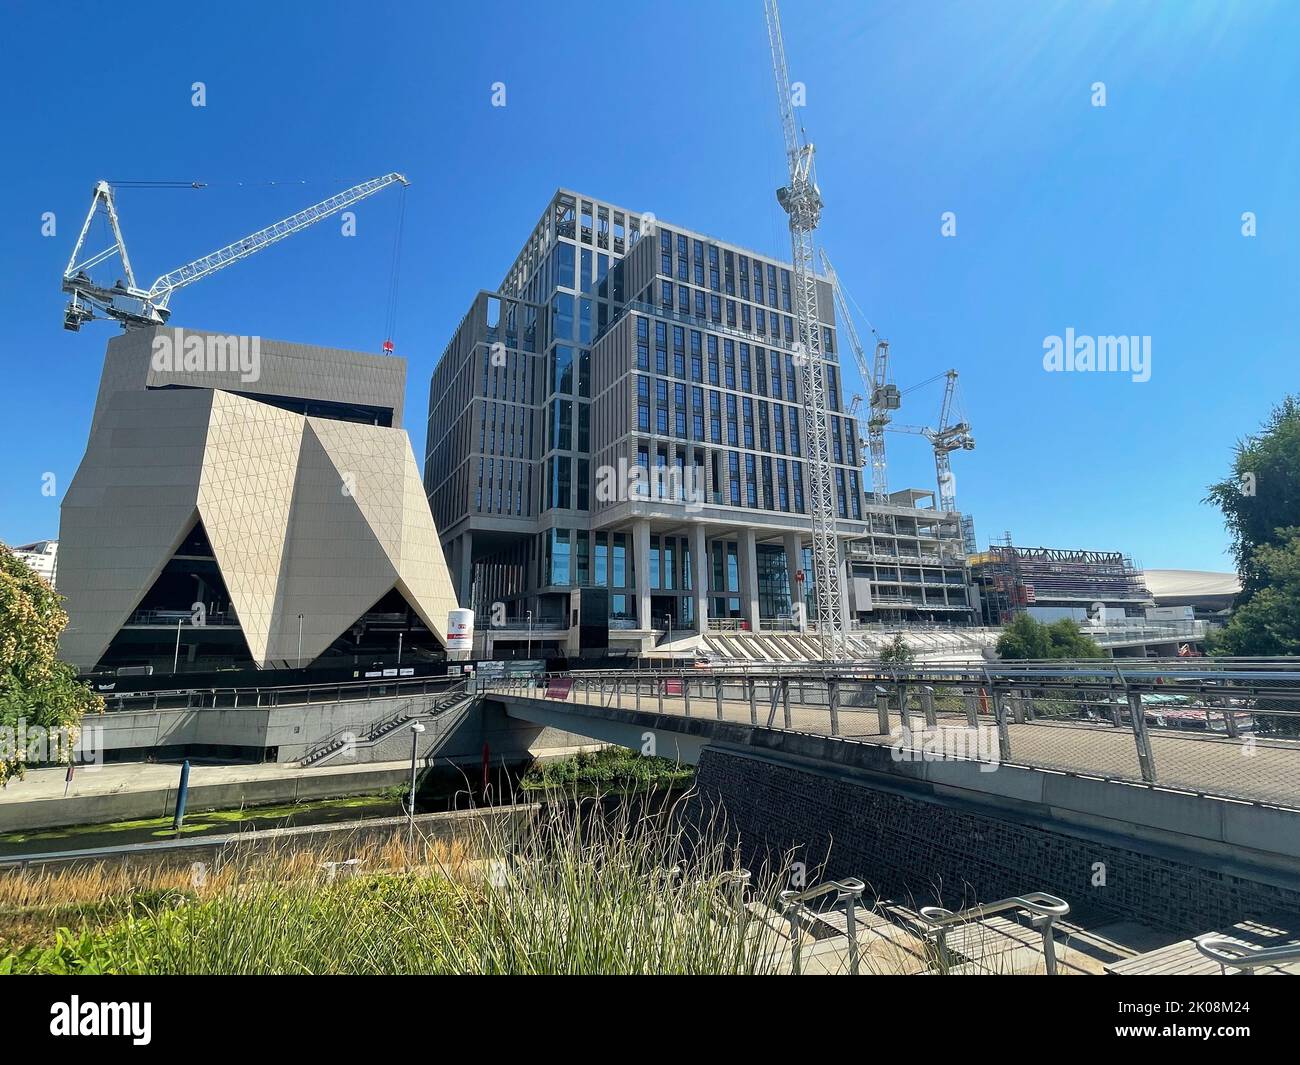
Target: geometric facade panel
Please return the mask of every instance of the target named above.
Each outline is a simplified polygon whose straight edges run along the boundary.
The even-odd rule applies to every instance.
[[[62,504],[59,585],[71,618],[60,645],[63,656],[80,668],[92,669],[197,521],[202,522],[253,660],[264,667],[298,659],[310,663],[385,594],[396,588],[444,645],[448,611],[458,606],[408,437],[403,429],[306,415],[229,391],[199,387],[101,390],[87,452]]]

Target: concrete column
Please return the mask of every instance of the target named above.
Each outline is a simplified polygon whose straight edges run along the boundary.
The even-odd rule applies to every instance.
[[[467,531],[458,538],[457,545],[456,593],[460,607],[469,608],[471,603],[473,576],[472,555],[472,533]]]
[[[649,520],[641,519],[633,523],[633,546],[638,628],[645,630],[653,628],[650,616],[650,593],[649,570],[650,532]]]
[[[755,532],[752,528],[741,529],[738,539],[738,554],[741,608],[743,617],[749,624],[751,631],[760,632]]]
[[[692,554],[694,607],[697,631],[703,633],[707,631],[709,592],[710,561],[708,554],[708,544],[703,524],[698,524],[692,527],[691,550]]]
[[[792,615],[797,625],[801,622],[806,624],[807,618],[798,608],[802,602],[799,583],[796,579],[796,575],[803,567],[802,540],[797,532],[787,532],[783,538],[786,555]]]

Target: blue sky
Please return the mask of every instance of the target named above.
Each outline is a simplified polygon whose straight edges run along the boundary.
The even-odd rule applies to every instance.
[[[1019,544],[1126,549],[1144,566],[1229,569],[1221,519],[1199,500],[1227,467],[1234,440],[1255,428],[1295,380],[1300,299],[1300,5],[1264,2],[784,2],[783,13],[792,78],[808,86],[802,118],[817,147],[826,206],[821,237],[847,287],[891,345],[902,387],[956,366],[979,448],[953,457],[960,506],[974,514],[980,545],[1010,529]],[[97,180],[205,180],[206,190],[124,190],[118,200],[129,251],[142,283],[353,183],[395,169],[410,175],[395,342],[410,362],[406,423],[422,463],[428,383],[436,359],[477,289],[497,284],[554,188],[563,184],[768,253],[789,253],[784,218],[772,195],[784,168],[761,5],[758,1],[483,3],[477,5],[288,3],[138,4],[106,21],[95,4],[6,3],[0,45],[7,164],[0,207],[0,349],[6,387],[0,431],[0,538],[13,543],[57,534],[57,506],[84,450],[109,322],[63,332],[59,280]],[[359,207],[356,238],[329,221],[176,295],[174,324],[376,351],[383,339],[398,194],[390,189]],[[1066,332],[1151,336],[1151,378],[1043,371],[1043,340]],[[891,436],[891,486],[934,483],[924,440]],[[940,387],[911,393],[899,420],[927,424],[937,415]],[[192,82],[206,83],[207,106],[191,107]],[[507,106],[491,107],[492,83],[505,82]],[[1244,211],[1255,212],[1258,236],[1241,235]],[[45,211],[56,213],[57,236],[40,235]],[[956,213],[956,236],[941,236],[941,215]],[[1106,107],[1092,106],[1093,83],[1105,83]],[[44,474],[54,473],[57,496],[42,495]]]

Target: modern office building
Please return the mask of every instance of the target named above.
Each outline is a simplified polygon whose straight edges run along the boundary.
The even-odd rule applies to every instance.
[[[425,484],[461,602],[473,601],[481,627],[572,626],[579,589],[606,589],[611,629],[639,631],[797,627],[801,601],[815,623],[801,377],[790,266],[783,261],[574,192],[558,190],[496,290],[480,290],[443,354],[431,380]],[[819,299],[840,537],[839,593],[855,622],[973,621],[958,513],[936,511],[933,492],[901,491],[879,500],[865,495],[858,425],[844,410],[832,294],[823,283]]]
[[[160,328],[129,331],[109,342],[86,453],[62,504],[59,584],[71,619],[61,641],[61,656],[84,670],[150,666],[157,672],[224,668],[368,665],[404,651],[408,659],[441,655],[449,612],[457,605],[408,438],[401,427],[405,360],[284,342]]]
[[[58,540],[43,540],[31,543],[13,546],[11,549],[15,556],[41,577],[53,588],[57,577]]]

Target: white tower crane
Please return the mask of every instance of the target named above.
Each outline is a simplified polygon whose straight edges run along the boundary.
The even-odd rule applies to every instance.
[[[62,279],[62,290],[72,295],[64,316],[64,329],[78,332],[84,323],[98,317],[117,319],[126,329],[164,324],[170,315],[169,303],[172,293],[304,229],[396,183],[410,184],[402,174],[391,173],[358,185],[159,277],[148,289],[138,289],[120,228],[111,183],[102,180],[96,184],[92,203]],[[115,243],[98,253],[78,261],[92,223],[101,208],[108,219]],[[117,254],[126,276],[107,289],[93,282],[88,271]]]
[[[825,249],[819,252],[824,271],[831,286],[840,314],[840,323],[847,335],[862,378],[870,389],[867,442],[874,495],[879,499],[887,498],[888,492],[884,432],[891,419],[891,411],[900,409],[901,393],[893,382],[888,341],[878,336],[873,361],[869,364],[850,311],[848,299]],[[856,413],[856,402],[860,402],[860,397],[855,397],[855,405],[851,413]]]
[[[813,235],[818,225],[823,204],[815,176],[813,144],[802,138],[794,118],[792,90],[789,80],[777,1],[763,0],[789,171],[789,184],[777,190],[777,200],[788,215],[791,235],[795,306],[799,340],[795,360],[802,363],[807,468],[809,475],[809,510],[812,528],[812,563],[820,649],[823,660],[841,660],[847,656],[844,615],[840,594],[835,501],[833,485]]]
[[[937,427],[933,428],[891,424],[891,431],[924,435],[934,450],[940,510],[956,511],[955,479],[952,475],[949,456],[955,450],[974,450],[975,442],[969,423],[963,418],[953,423],[958,372],[954,369],[940,375],[947,379]],[[906,391],[912,391],[938,378],[931,379]]]

